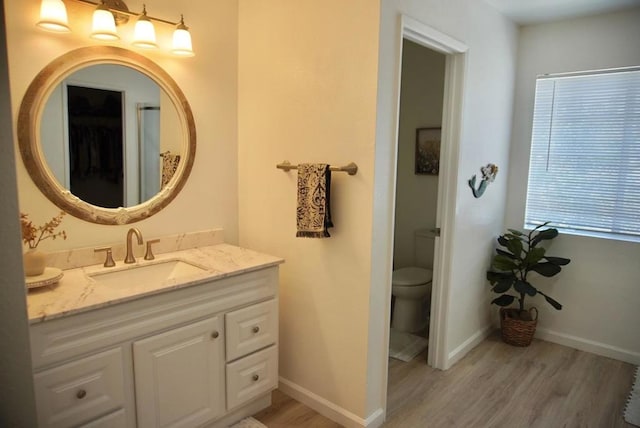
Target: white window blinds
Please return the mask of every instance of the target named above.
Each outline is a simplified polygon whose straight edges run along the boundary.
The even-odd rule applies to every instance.
[[[548,220],[554,226],[569,232],[591,235],[607,235],[613,238],[640,240],[640,68],[622,70],[555,76],[538,77],[536,87],[525,227],[534,227]]]

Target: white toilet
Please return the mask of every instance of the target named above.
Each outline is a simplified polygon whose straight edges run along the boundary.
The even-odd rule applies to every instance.
[[[433,259],[435,238],[434,232],[429,229],[419,229],[414,232],[415,248],[415,260],[417,266],[405,267],[394,270],[392,277],[392,294],[395,298],[391,327],[399,331],[412,333],[421,331],[427,327],[429,319],[431,296]]]

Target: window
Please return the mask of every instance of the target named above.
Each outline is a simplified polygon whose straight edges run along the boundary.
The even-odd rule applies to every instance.
[[[532,228],[547,221],[564,232],[626,240],[640,241],[640,68],[632,68],[583,73],[541,76],[537,80],[536,87],[525,226]]]

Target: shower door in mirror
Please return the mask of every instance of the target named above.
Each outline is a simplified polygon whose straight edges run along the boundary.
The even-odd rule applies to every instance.
[[[138,138],[140,167],[139,172],[140,195],[143,201],[151,198],[157,194],[160,190],[161,177],[160,174],[161,163],[160,150],[160,106],[156,105],[138,104],[137,108],[138,126],[139,134]]]

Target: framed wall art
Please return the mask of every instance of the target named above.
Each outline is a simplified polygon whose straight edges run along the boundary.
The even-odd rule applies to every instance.
[[[441,138],[441,128],[417,128],[416,133],[415,164],[415,174],[426,175],[438,175],[439,173],[440,150]]]

